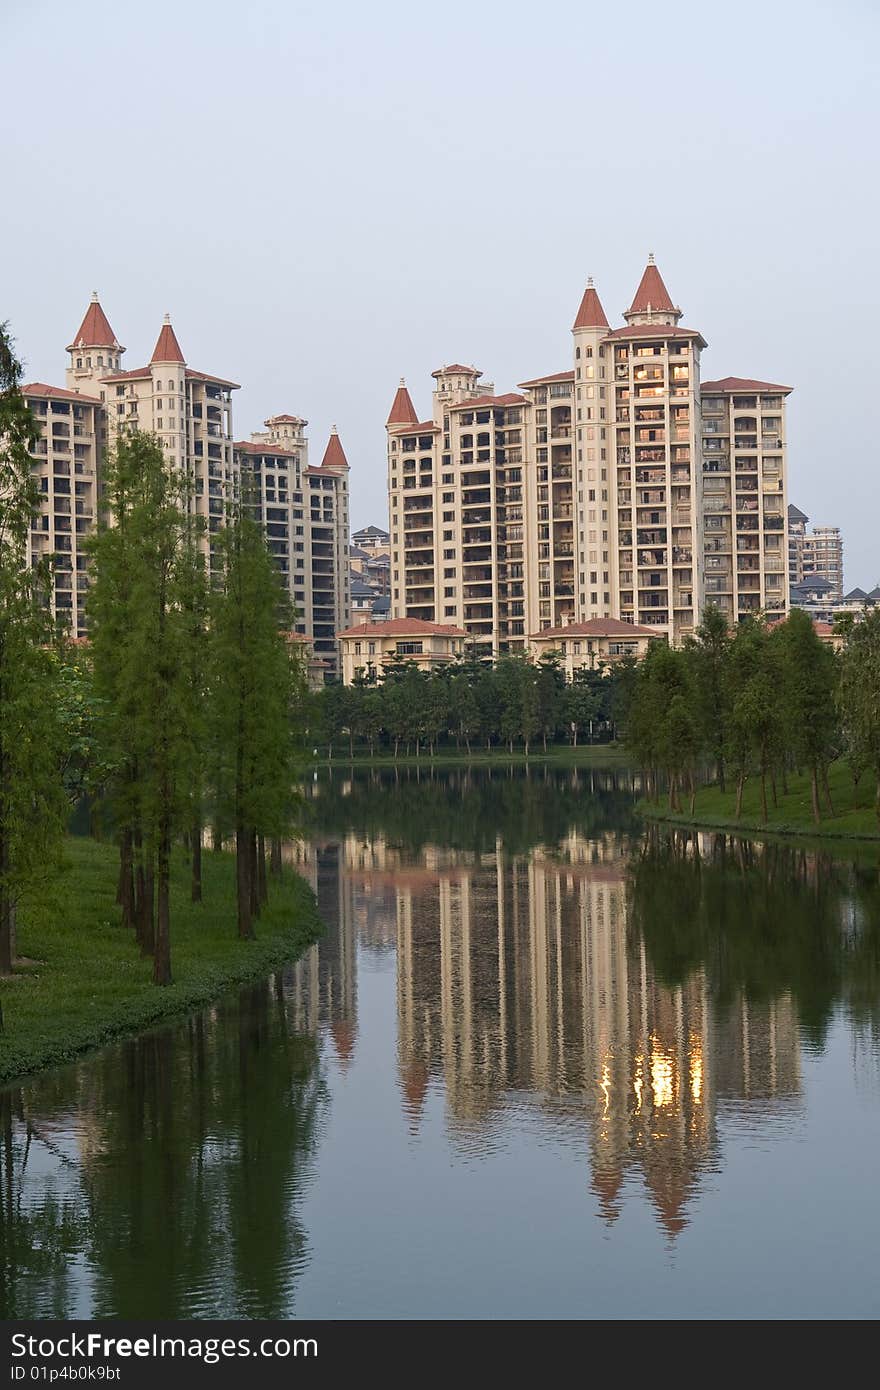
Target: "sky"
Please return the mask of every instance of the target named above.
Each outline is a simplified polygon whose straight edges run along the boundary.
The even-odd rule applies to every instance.
[[[147,5],[0,0],[0,72],[3,193],[0,199],[0,319],[9,319],[29,379],[62,384],[67,346],[95,289],[133,369],[147,361],[167,311],[190,366],[240,382],[233,409],[236,437],[247,438],[272,413],[306,416],[313,463],[336,423],[351,466],[352,526],[386,522],[385,423],[398,378],[405,376],[422,419],[430,413],[431,370],[449,361],[474,362],[502,392],[533,376],[571,367],[570,329],[588,274],[593,276],[612,326],[630,302],[650,251],[684,320],[707,338],[702,377],[751,376],[794,386],[789,402],[789,495],[816,523],[843,527],[846,587],[880,582],[878,442],[870,406],[877,393],[874,334],[880,332],[878,135],[880,131],[880,7],[872,0],[742,0],[735,6],[549,0],[536,4],[325,0],[153,0]]]

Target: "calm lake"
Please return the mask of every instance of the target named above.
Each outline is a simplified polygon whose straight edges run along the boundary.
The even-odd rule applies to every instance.
[[[286,848],[287,864],[314,885],[327,934],[296,966],[185,1021],[0,1093],[0,1309],[5,1317],[517,1318],[866,1317],[880,1314],[876,1267],[880,1236],[880,875],[876,848],[849,855],[647,829],[634,815],[635,792],[625,771],[538,767],[322,774],[308,786],[308,840]]]

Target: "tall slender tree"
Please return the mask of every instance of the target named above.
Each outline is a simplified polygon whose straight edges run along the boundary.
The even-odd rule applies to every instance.
[[[22,370],[5,325],[0,326],[0,974],[11,971],[15,955],[15,915],[17,901],[58,853],[66,810],[60,771],[63,753],[60,745],[63,725],[59,713],[57,665],[51,656],[55,633],[49,610],[51,576],[48,561],[29,564],[28,543],[32,523],[39,510],[39,493],[32,476],[30,451],[38,435],[36,423],[20,391]]]
[[[262,837],[278,838],[290,827],[295,801],[296,763],[294,721],[302,686],[293,644],[286,639],[292,622],[289,602],[259,526],[238,505],[232,509],[225,527],[214,537],[221,579],[211,598],[210,659],[211,709],[211,773],[218,819],[235,833],[238,933],[243,939],[251,938],[267,885],[260,846]]]

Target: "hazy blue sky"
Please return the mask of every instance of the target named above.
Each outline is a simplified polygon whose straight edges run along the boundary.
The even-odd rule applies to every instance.
[[[879,6],[871,0],[659,4],[522,3],[285,3],[281,0],[153,0],[150,4],[0,0],[0,73],[4,158],[0,316],[10,318],[31,379],[63,381],[64,351],[95,287],[134,368],[146,361],[168,310],[189,364],[243,383],[233,406],[238,438],[281,410],[306,415],[315,462],[335,420],[351,463],[354,526],[386,518],[384,423],[399,376],[405,375],[419,411],[428,414],[431,370],[448,360],[475,362],[502,391],[533,375],[570,366],[570,329],[587,273],[593,274],[610,320],[618,322],[652,249],[674,300],[708,340],[703,376],[752,375],[796,386],[790,404],[790,495],[814,520],[844,527],[847,585],[880,581],[877,400],[880,332],[877,163]]]

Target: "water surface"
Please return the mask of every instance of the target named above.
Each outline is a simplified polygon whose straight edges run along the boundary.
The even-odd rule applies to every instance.
[[[287,847],[286,863],[313,883],[328,933],[296,966],[189,1019],[0,1093],[0,1304],[5,1317],[649,1317],[876,1316],[880,1307],[874,1270],[880,1232],[880,894],[876,851],[861,851],[858,862],[786,845],[749,845],[721,836],[645,830],[633,814],[634,791],[625,773],[540,769],[325,774],[309,786],[309,839]]]

